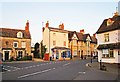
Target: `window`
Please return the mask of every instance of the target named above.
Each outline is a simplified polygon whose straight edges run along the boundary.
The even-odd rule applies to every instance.
[[[118,52],[118,55],[120,55],[120,49]]]
[[[13,45],[14,48],[17,48],[18,46],[18,42],[14,42]]]
[[[66,37],[66,34],[64,34],[64,37]]]
[[[74,56],[77,56],[77,50],[74,50]]]
[[[109,42],[109,34],[104,34],[104,40],[105,42]]]
[[[8,41],[5,42],[6,44],[7,47],[9,44],[9,42]]]
[[[56,33],[53,33],[54,38],[56,35]]]
[[[26,47],[26,42],[22,42],[21,44],[23,45],[21,45],[23,49],[24,48]]]
[[[56,45],[56,41],[54,39],[53,44],[54,47]]]
[[[114,57],[114,53],[113,50],[109,50],[109,55],[110,57]]]
[[[108,58],[111,57],[109,58],[114,57],[114,51],[112,49],[108,50],[109,49],[103,49],[102,52],[102,57],[107,58]]]
[[[77,45],[77,41],[75,40],[73,40],[73,45],[76,46]]]
[[[22,38],[23,36],[22,32],[18,32],[17,35],[18,38]]]
[[[64,46],[66,46],[66,41],[64,41]]]

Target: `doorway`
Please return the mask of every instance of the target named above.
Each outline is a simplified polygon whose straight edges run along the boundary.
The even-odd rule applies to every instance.
[[[5,51],[5,61],[9,60],[9,51]]]

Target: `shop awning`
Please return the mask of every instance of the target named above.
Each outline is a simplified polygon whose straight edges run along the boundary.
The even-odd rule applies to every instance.
[[[52,51],[56,49],[57,50],[71,50],[69,48],[63,47],[55,47],[51,49]]]
[[[105,49],[120,49],[120,43],[113,43],[109,44],[103,44],[98,46],[97,48],[98,50]]]

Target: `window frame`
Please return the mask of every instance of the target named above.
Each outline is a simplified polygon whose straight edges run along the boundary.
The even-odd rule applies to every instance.
[[[104,34],[104,42],[109,42],[110,41],[109,37],[109,33],[105,33],[107,34]]]
[[[18,48],[18,44],[18,42],[17,42],[13,42],[13,47],[16,48]],[[16,43],[17,45],[16,47],[14,46],[15,44]]]
[[[26,42],[24,41],[21,42],[21,47],[24,48],[26,48]]]

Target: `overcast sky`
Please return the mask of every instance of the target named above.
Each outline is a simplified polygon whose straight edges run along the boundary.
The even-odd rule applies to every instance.
[[[45,25],[46,21],[49,21],[49,26],[53,27],[58,28],[58,27],[60,23],[64,23],[66,31],[67,30],[79,31],[81,29],[85,29],[85,33],[90,33],[91,35],[96,32],[103,21],[105,19],[113,16],[113,14],[116,10],[116,7],[118,7],[118,0],[101,0],[101,2],[97,0],[96,1],[92,0],[81,1],[75,0],[71,0],[64,2],[63,0],[60,2],[57,0],[58,2],[55,2],[55,0],[51,0],[51,2],[49,2],[46,0],[42,1],[44,0],[39,1],[37,0],[35,1],[31,0],[29,1],[25,0],[20,2],[14,1],[16,0],[11,0],[11,2],[8,2],[8,0],[1,0],[0,5],[0,12],[1,10],[0,17],[0,27],[4,28],[8,28],[23,29],[25,28],[26,21],[29,20],[30,26],[30,30],[32,38],[32,43],[40,42],[42,39],[42,22],[44,22],[43,26]]]

